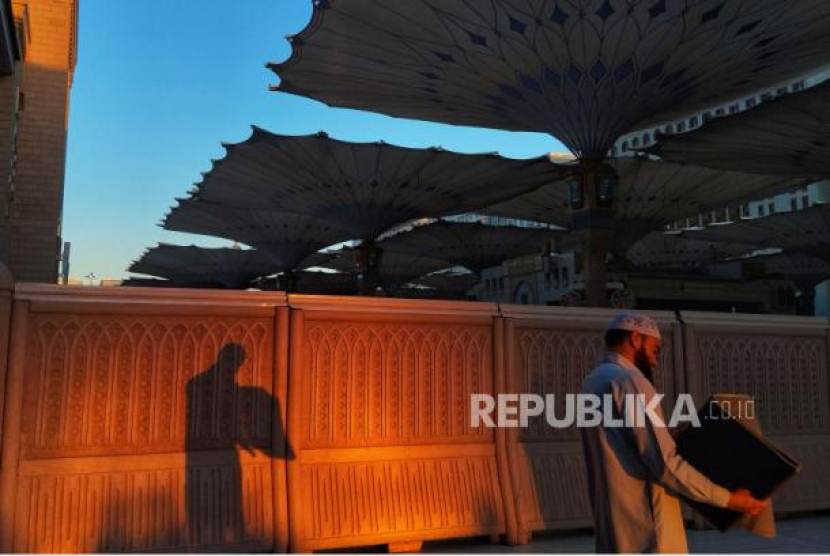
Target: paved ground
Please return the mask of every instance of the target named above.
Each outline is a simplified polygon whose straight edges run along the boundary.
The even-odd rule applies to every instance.
[[[777,521],[778,535],[773,539],[766,539],[741,531],[722,533],[715,531],[689,531],[688,536],[690,551],[694,553],[830,553],[830,514],[822,514]],[[423,552],[428,553],[592,553],[594,549],[593,535],[585,532],[534,535],[534,542],[529,545],[512,547],[500,544],[492,545],[480,539],[433,542],[425,544]]]

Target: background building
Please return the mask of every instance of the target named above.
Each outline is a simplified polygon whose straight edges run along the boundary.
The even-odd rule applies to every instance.
[[[57,282],[61,245],[61,229],[69,99],[77,50],[77,0],[1,0],[2,32],[0,36],[0,171],[0,259],[11,271],[16,280],[34,282]]]

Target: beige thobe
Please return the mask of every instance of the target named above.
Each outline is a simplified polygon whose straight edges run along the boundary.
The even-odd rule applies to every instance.
[[[641,553],[645,552],[684,553],[688,551],[684,526],[677,494],[681,494],[691,499],[723,507],[727,505],[730,493],[701,474],[676,453],[675,443],[666,428],[657,426],[647,417],[640,426],[614,428],[600,425],[581,429],[595,528],[597,552]],[[588,376],[583,383],[582,392],[602,396],[606,394],[613,396],[613,407],[618,417],[623,416],[625,395],[643,393],[647,404],[656,393],[652,385],[632,362],[616,353],[608,353],[601,363]],[[663,415],[658,406],[657,414],[663,419]]]

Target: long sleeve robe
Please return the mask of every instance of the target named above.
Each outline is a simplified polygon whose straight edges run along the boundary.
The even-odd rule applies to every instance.
[[[595,526],[597,552],[641,553],[645,552],[684,553],[688,551],[684,526],[677,494],[721,507],[727,506],[730,492],[706,478],[676,453],[675,443],[666,428],[657,426],[646,416],[642,426],[618,427],[595,426],[581,429],[583,445],[588,471],[589,487]],[[616,353],[608,353],[602,362],[588,375],[582,386],[582,392],[601,396],[608,394],[613,395],[613,406],[620,417],[624,414],[625,394],[644,394],[646,404],[657,394],[652,385],[632,362]],[[657,415],[664,418],[658,406]]]

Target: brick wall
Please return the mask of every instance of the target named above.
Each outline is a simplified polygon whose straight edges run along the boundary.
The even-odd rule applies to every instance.
[[[15,76],[3,79],[0,88],[0,185],[4,191],[0,230],[0,255],[18,281],[53,282],[57,281],[66,148],[68,102],[75,56],[76,0],[15,0],[14,6],[15,17],[26,19],[26,31],[21,38],[26,55]],[[11,155],[11,141],[6,140],[14,114],[14,94],[7,94],[6,88],[13,89],[13,83],[4,83],[12,79],[18,79],[24,101],[18,113],[17,152],[13,181],[13,193],[9,195],[9,174]]]

